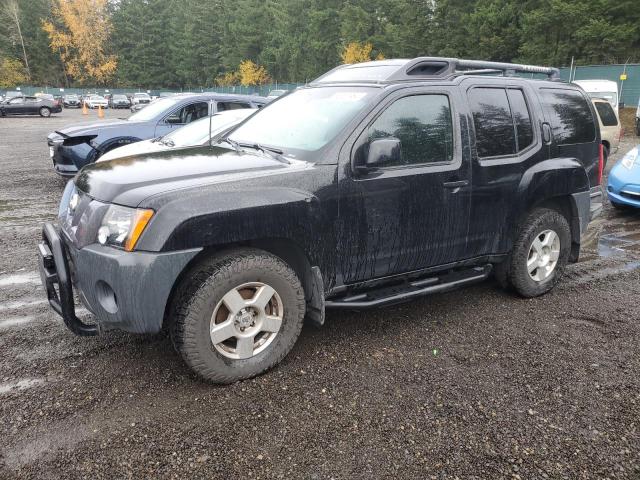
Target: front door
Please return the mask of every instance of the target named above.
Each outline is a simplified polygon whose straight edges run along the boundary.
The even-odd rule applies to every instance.
[[[25,97],[17,97],[12,99],[8,103],[4,108],[7,114],[14,115],[25,114]]]
[[[458,92],[443,87],[437,90],[405,89],[391,96],[378,111],[374,113],[353,146],[349,165],[344,168],[339,184],[340,192],[340,235],[338,240],[339,258],[344,283],[347,284],[446,264],[464,258],[471,197],[469,152],[461,143],[461,125],[455,106]],[[359,168],[373,140],[390,137],[400,140],[400,156],[369,171]]]

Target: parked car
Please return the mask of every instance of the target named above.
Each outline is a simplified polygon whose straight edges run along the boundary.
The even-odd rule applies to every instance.
[[[56,99],[53,94],[49,94],[40,92],[39,93],[35,93],[34,96],[37,98],[41,98],[53,101],[56,101]]]
[[[622,126],[617,113],[606,99],[593,98],[592,101],[596,109],[597,117],[599,125],[602,143],[604,147],[604,161],[606,166],[609,155],[617,152],[622,134]]]
[[[266,103],[266,99],[262,97],[240,95],[197,94],[193,95],[177,95],[157,100],[139,112],[126,119],[102,121],[96,123],[68,127],[51,133],[48,137],[48,143],[55,172],[64,176],[73,176],[83,166],[96,160],[111,149],[128,144],[165,135],[171,131],[211,114],[226,110],[238,108],[256,108]]]
[[[272,98],[270,99],[276,98],[285,94],[289,91],[287,90],[271,90],[267,96],[267,98]]]
[[[81,100],[79,96],[75,94],[68,94],[63,96],[63,98],[62,103],[65,108],[81,108]]]
[[[256,111],[255,109],[239,109],[215,113],[211,118],[207,117],[201,118],[181,128],[172,131],[164,136],[125,145],[111,150],[100,157],[96,162],[101,162],[134,155],[172,150],[176,151],[183,148],[209,145],[210,139],[213,138],[241,122]]]
[[[110,100],[109,107],[116,109],[125,108],[129,108],[131,104],[129,100],[126,95],[122,94],[114,94]]]
[[[130,109],[131,113],[136,113],[143,109],[152,103],[153,103],[153,101],[150,103],[145,103],[131,104]]]
[[[602,209],[602,148],[593,105],[581,89],[566,83],[506,76],[506,72],[544,73],[556,81],[558,69],[443,58],[419,58],[411,60],[387,60],[341,66],[277,101],[268,104],[210,147],[151,153],[88,165],[64,191],[58,228],[46,223],[39,248],[41,270],[50,303],[73,332],[84,336],[115,328],[139,333],[169,330],[176,349],[195,373],[211,381],[225,383],[254,376],[277,364],[293,348],[305,318],[322,325],[326,308],[359,309],[391,304],[481,281],[494,271],[500,282],[526,298],[544,294],[558,283],[568,262],[578,261],[581,237],[592,217]],[[81,322],[74,313],[74,290],[94,315],[98,326]],[[504,72],[504,76],[473,75],[476,70]]]
[[[60,103],[43,97],[27,96],[16,96],[0,102],[0,116],[19,115],[39,115],[43,117],[49,117],[53,113],[58,113],[62,111],[62,107]]]
[[[16,97],[24,97],[24,94],[20,91],[7,91],[4,96],[4,100],[7,100]]]
[[[618,86],[617,82],[606,80],[577,80],[573,82],[585,90],[590,97],[595,98],[603,98],[608,101],[617,113],[619,109],[619,103]]]
[[[108,101],[103,97],[99,95],[90,95],[85,99],[85,103],[88,108],[93,109],[100,107],[104,108],[108,108]]]
[[[633,148],[624,155],[619,162],[614,165],[609,173],[608,178],[607,193],[611,204],[615,207],[620,209],[630,207],[640,208],[640,145]]]
[[[132,105],[145,104],[149,104],[151,101],[151,97],[146,93],[140,92],[138,93],[134,93],[131,101]]]

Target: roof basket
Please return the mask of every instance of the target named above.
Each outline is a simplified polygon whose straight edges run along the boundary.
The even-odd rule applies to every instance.
[[[316,79],[313,83],[356,82],[370,82],[381,83],[399,81],[410,81],[420,79],[431,79],[448,78],[461,75],[484,74],[501,74],[505,76],[513,76],[517,73],[542,74],[547,76],[551,80],[560,80],[559,70],[556,68],[508,63],[450,58],[434,57],[420,57],[410,60],[402,59],[375,61],[349,65],[342,65],[337,67]]]
[[[389,81],[398,80],[408,80],[418,77],[423,78],[452,76],[470,74],[501,73],[505,76],[512,76],[518,73],[544,74],[551,80],[559,79],[559,71],[557,68],[499,62],[450,58],[426,57],[421,57],[409,61],[401,68],[388,78]]]

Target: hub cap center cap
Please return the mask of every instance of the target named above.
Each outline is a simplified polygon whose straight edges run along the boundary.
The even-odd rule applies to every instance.
[[[238,328],[245,329],[252,326],[254,324],[255,314],[256,313],[249,309],[242,309],[235,317],[234,322]]]

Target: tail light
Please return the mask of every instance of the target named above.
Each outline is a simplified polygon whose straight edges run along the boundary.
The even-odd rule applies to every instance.
[[[599,151],[598,170],[597,185],[601,185],[602,181],[603,174],[604,168],[604,148],[603,144],[599,144]]]

